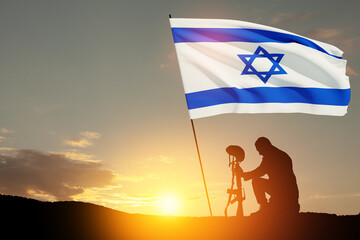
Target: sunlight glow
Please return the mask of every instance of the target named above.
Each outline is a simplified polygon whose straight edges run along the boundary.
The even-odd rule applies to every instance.
[[[162,214],[167,215],[173,215],[177,214],[180,208],[180,202],[177,196],[168,194],[169,195],[165,195],[161,196],[159,201],[158,202],[158,206],[161,211]]]

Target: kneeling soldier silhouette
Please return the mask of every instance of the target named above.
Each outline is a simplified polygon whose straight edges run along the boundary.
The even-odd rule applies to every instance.
[[[300,206],[298,202],[299,194],[296,178],[293,170],[292,161],[288,154],[272,145],[268,138],[260,137],[255,143],[256,149],[263,157],[261,165],[252,171],[241,173],[245,181],[252,179],[253,190],[260,207],[259,211],[252,214],[252,215],[275,214],[296,214],[300,211]],[[266,195],[266,193],[271,196],[268,202]],[[266,174],[268,175],[268,179],[262,178]]]

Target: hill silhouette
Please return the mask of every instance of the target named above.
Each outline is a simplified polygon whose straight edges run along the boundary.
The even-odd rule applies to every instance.
[[[295,217],[284,217],[280,219],[270,218],[265,219],[250,217],[246,217],[242,220],[232,217],[177,217],[130,214],[89,203],[68,201],[64,202],[46,202],[20,197],[4,195],[0,195],[0,206],[2,223],[1,228],[1,235],[6,236],[10,239],[97,239],[105,240],[110,239],[360,239],[360,215],[344,216],[338,216],[334,214],[314,213],[301,213]]]

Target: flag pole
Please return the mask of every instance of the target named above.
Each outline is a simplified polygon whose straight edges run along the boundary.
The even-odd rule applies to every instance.
[[[201,159],[200,153],[198,145],[196,133],[193,121],[193,119],[190,119],[191,121],[192,128],[195,141],[198,157],[201,170],[205,190],[208,204],[210,213],[211,218],[212,216],[212,211],[209,196],[206,183],[204,172]],[[169,14],[169,18],[172,18],[171,14]]]
[[[204,186],[207,198],[208,205],[209,207],[210,215],[212,218],[212,211],[209,196],[206,183],[204,172],[201,159],[200,153],[197,140],[195,129],[193,121],[193,119],[191,119],[191,123],[193,132],[196,145],[197,153],[198,153],[198,157],[200,165],[202,176],[204,184]]]

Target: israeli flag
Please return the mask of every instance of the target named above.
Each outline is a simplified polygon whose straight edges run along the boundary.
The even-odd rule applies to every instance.
[[[271,27],[242,21],[213,19],[181,19],[171,18],[170,22],[184,88],[188,107],[191,119],[199,118],[228,113],[306,113],[310,114],[342,116],[346,114],[350,98],[350,89],[349,78],[345,74],[347,61],[342,59],[342,51],[332,45],[310,39],[293,33]]]

